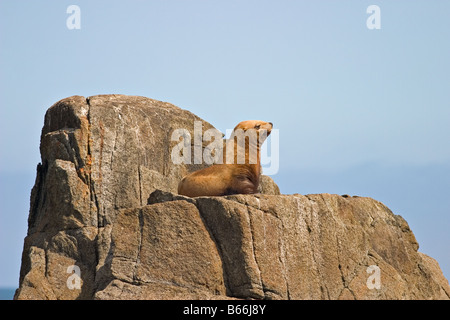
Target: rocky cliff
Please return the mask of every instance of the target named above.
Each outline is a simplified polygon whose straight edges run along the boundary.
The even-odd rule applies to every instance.
[[[142,97],[117,95],[104,95],[87,98],[74,96],[59,101],[47,110],[40,146],[42,160],[37,169],[36,181],[31,193],[28,233],[24,243],[19,288],[16,292],[15,299],[218,299],[241,298],[268,299],[449,299],[450,288],[436,261],[418,251],[418,245],[406,221],[378,201],[368,198],[324,194],[312,195],[280,195],[278,187],[269,177],[262,177],[261,194],[190,198],[176,195],[177,182],[187,173],[204,167],[200,165],[173,164],[170,155],[173,146],[179,142],[170,140],[172,131],[179,128],[189,129],[193,137],[193,121],[202,121],[204,131],[213,126],[191,113],[170,104]]]

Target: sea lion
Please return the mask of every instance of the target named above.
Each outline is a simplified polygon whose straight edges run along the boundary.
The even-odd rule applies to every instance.
[[[252,194],[257,193],[261,173],[260,154],[260,148],[272,129],[273,125],[271,122],[266,122],[258,120],[247,120],[239,123],[234,129],[230,139],[226,141],[222,156],[223,160],[223,164],[216,164],[201,170],[196,171],[184,177],[180,182],[178,186],[178,194],[191,197],[204,196],[219,196],[233,194]]]

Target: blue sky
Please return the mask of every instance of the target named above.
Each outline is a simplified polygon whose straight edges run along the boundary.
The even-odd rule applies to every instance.
[[[24,1],[0,0],[0,245],[0,286],[17,287],[23,240],[26,234],[30,191],[34,182],[36,165],[40,162],[39,141],[45,112],[55,101],[73,95],[87,96],[110,93],[140,95],[169,102],[195,113],[224,132],[243,120],[258,119],[273,122],[280,135],[280,170],[273,178],[284,193],[331,193],[369,196],[384,203],[407,220],[420,245],[419,250],[437,259],[446,276],[450,279],[450,150],[449,146],[450,128],[450,1],[246,1],[143,1]],[[67,7],[74,4],[81,8],[81,30],[70,30],[66,27]],[[381,10],[381,30],[369,30],[366,25],[368,5],[377,4]]]

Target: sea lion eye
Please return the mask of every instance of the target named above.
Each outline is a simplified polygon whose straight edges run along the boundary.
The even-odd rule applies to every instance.
[[[254,128],[258,130],[259,128],[260,130],[260,124],[257,124],[257,126],[256,124]]]

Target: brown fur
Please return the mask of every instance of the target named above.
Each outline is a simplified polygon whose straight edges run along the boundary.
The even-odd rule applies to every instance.
[[[234,138],[234,161],[231,165],[226,163],[226,148],[230,145],[230,141],[226,142],[223,155],[223,160],[224,164],[216,164],[201,170],[196,171],[188,175],[181,180],[178,187],[178,193],[189,197],[204,196],[218,196],[230,194],[250,194],[257,193],[261,173],[260,156],[260,147],[264,141],[260,136],[261,130],[267,130],[267,137],[272,129],[272,123],[256,120],[242,121],[234,129],[234,133],[238,129],[242,129],[244,132],[250,129],[254,129],[257,134],[257,142],[255,147],[257,154],[256,163],[251,159],[249,154],[251,149],[250,145],[251,141],[250,137],[245,137],[245,160],[243,164],[238,164],[237,158],[239,147]]]

